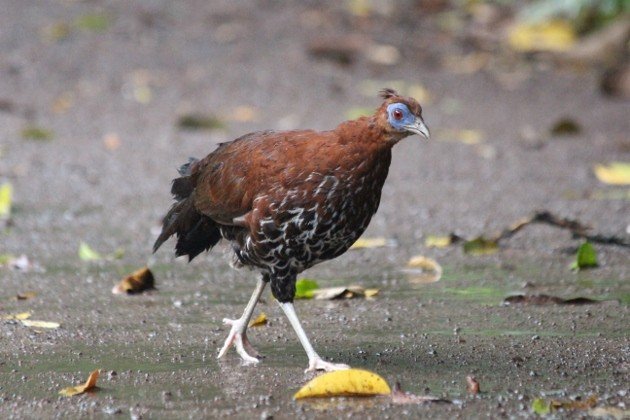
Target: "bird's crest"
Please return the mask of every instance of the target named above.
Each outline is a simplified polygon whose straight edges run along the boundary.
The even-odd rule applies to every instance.
[[[397,91],[391,88],[383,88],[379,93],[382,98],[386,100],[390,98],[397,97],[399,97],[400,96]]]

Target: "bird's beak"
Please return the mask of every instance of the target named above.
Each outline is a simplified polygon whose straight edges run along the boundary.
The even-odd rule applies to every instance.
[[[408,131],[422,136],[429,140],[430,137],[430,133],[429,129],[421,117],[416,117],[413,123],[404,127]]]

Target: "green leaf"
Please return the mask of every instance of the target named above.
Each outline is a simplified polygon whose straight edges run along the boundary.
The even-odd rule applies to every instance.
[[[463,248],[465,253],[475,255],[485,255],[492,254],[498,251],[499,248],[496,240],[488,239],[481,237],[476,238],[465,242]]]
[[[82,241],[79,246],[78,254],[80,259],[84,261],[97,261],[102,259],[102,257],[99,253],[92,249],[89,245]]]
[[[31,125],[24,128],[21,132],[22,138],[29,140],[45,141],[53,139],[53,132],[38,126]]]
[[[76,27],[85,30],[96,32],[102,32],[106,30],[110,25],[110,20],[108,16],[104,14],[86,14],[75,19],[74,24]]]
[[[315,292],[319,287],[316,280],[303,278],[296,281],[296,288],[295,299],[310,299],[314,297]]]
[[[13,192],[12,185],[7,182],[0,185],[0,219],[8,219],[11,214],[12,198]]]
[[[588,242],[584,242],[578,249],[576,256],[576,260],[572,263],[571,268],[574,270],[581,270],[579,269],[598,267],[597,254],[595,248]]]
[[[181,116],[178,120],[177,125],[180,129],[189,130],[202,130],[225,129],[225,123],[219,118],[213,115],[193,114],[187,114]]]
[[[536,398],[532,403],[532,404],[531,408],[534,413],[541,416],[549,414],[551,412],[550,403],[544,399],[542,398]]]

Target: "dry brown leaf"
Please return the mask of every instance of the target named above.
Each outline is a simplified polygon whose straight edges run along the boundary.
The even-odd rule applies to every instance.
[[[96,383],[100,373],[100,370],[94,370],[89,376],[85,384],[72,387],[68,387],[63,389],[59,392],[60,395],[68,397],[84,393],[92,390],[96,388]]]
[[[470,375],[466,377],[467,387],[467,392],[474,395],[478,394],[480,391],[480,387],[479,383],[474,376]]]
[[[114,294],[135,294],[143,292],[143,291],[155,289],[154,282],[154,277],[151,271],[148,267],[144,267],[139,269],[123,279],[120,283],[113,287],[112,292]]]
[[[31,299],[37,296],[37,292],[31,291],[25,291],[27,292],[19,293],[15,296],[16,301],[17,300],[26,300]]]
[[[249,323],[248,327],[256,327],[266,325],[268,321],[267,317],[265,313],[261,313],[257,318],[253,320]]]

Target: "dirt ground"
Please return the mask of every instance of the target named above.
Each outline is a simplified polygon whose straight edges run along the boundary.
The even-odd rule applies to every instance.
[[[564,230],[542,225],[531,225],[503,243],[499,252],[485,257],[465,254],[459,244],[442,249],[425,247],[426,236],[453,232],[468,238],[495,232],[540,208],[591,225],[594,232],[628,238],[630,207],[627,189],[604,186],[592,173],[593,164],[630,160],[630,102],[603,97],[598,89],[599,68],[565,68],[526,60],[473,72],[442,68],[441,58],[461,52],[459,44],[439,31],[435,18],[413,10],[365,20],[351,17],[342,3],[255,1],[156,1],[149,2],[0,0],[0,180],[14,185],[13,222],[0,233],[0,254],[26,255],[34,266],[24,272],[0,266],[0,316],[29,311],[34,319],[61,323],[57,330],[30,328],[15,320],[0,319],[0,418],[105,417],[118,414],[134,418],[233,417],[237,418],[420,417],[529,417],[535,398],[566,400],[598,395],[598,407],[626,410],[630,403],[629,248],[596,245],[601,267],[573,273],[568,267],[580,242]],[[448,398],[453,404],[397,405],[387,398],[340,398],[296,402],[291,397],[312,375],[303,374],[307,359],[287,321],[268,292],[256,312],[265,312],[271,322],[250,332],[250,340],[265,357],[257,366],[243,366],[233,351],[221,362],[215,357],[228,331],[220,320],[240,314],[254,286],[255,272],[231,270],[223,246],[189,264],[172,258],[172,242],[151,257],[156,227],[170,204],[169,187],[177,167],[191,156],[202,157],[218,143],[258,129],[332,128],[356,108],[375,108],[380,102],[366,87],[392,84],[425,87],[424,116],[434,135],[428,143],[413,136],[396,146],[380,209],[365,236],[390,238],[396,246],[351,251],[304,273],[324,286],[356,284],[381,290],[373,300],[298,301],[295,307],[321,356],[376,372],[411,393]],[[396,48],[401,54],[394,65],[379,64],[354,51],[349,65],[308,53],[314,38],[353,33]],[[158,291],[136,296],[111,295],[111,289],[123,276],[148,263],[155,274]],[[543,293],[564,298],[585,297],[604,301],[589,305],[503,305],[506,295]],[[425,284],[402,270],[412,255],[434,257],[444,269],[441,281]],[[217,130],[188,131],[177,128],[177,118],[190,112],[219,115],[226,127]],[[58,396],[59,389],[82,382],[93,369],[102,369],[98,392],[67,398]],[[582,131],[573,136],[551,137],[548,128],[565,116],[579,122]],[[104,255],[124,254],[95,262],[82,261],[76,254],[81,241]],[[25,139],[25,127],[50,129],[49,140]],[[466,375],[475,375],[482,391],[473,397],[466,392]],[[461,130],[472,130],[478,141],[461,141]],[[558,416],[585,416],[587,411],[559,411]],[[36,292],[34,299],[15,300],[17,293]]]

